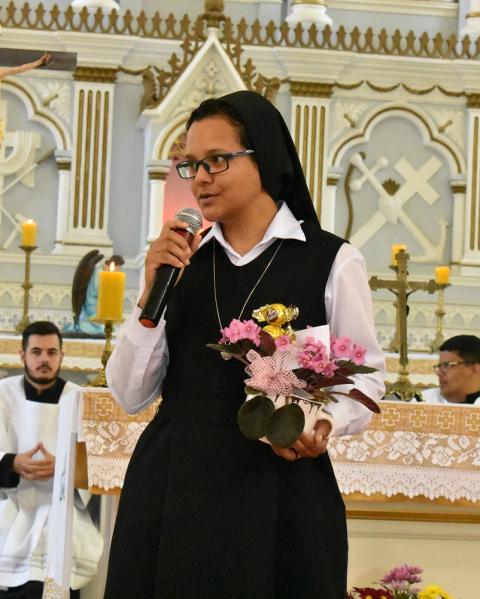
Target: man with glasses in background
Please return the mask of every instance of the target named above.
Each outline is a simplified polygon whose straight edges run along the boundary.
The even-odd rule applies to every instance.
[[[422,394],[425,402],[430,403],[456,403],[476,405],[480,406],[480,338],[473,335],[458,335],[446,340],[440,347],[439,362],[433,367],[439,379],[439,387],[425,390]]]

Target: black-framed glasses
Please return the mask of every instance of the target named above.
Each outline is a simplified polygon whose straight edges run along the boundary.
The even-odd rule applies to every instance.
[[[176,166],[179,176],[184,179],[194,179],[200,166],[202,165],[208,174],[215,174],[226,171],[229,167],[229,160],[236,157],[248,156],[254,153],[254,149],[248,149],[240,151],[218,154],[213,154],[200,160],[186,160],[179,163]]]
[[[462,361],[444,361],[446,362],[441,362],[433,366],[433,368],[436,374],[440,373],[440,372],[444,373],[446,372],[451,368],[459,365],[466,364],[464,365],[471,364],[472,364],[472,362]]]

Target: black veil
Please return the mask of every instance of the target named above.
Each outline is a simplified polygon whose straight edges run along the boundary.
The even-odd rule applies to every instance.
[[[260,176],[264,188],[275,201],[284,201],[288,206],[297,220],[309,221],[316,225],[320,226],[305,179],[298,155],[289,131],[281,114],[268,100],[256,92],[246,91],[239,91],[218,98],[230,105],[238,115],[247,133],[251,148],[255,150],[255,158],[258,164]]]

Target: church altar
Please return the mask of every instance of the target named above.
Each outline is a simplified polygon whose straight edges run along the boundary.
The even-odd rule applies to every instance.
[[[406,562],[421,566],[429,577],[426,582],[434,581],[450,591],[456,599],[473,599],[477,598],[474,572],[480,549],[480,409],[468,406],[436,405],[382,401],[380,415],[374,414],[369,427],[361,434],[330,439],[329,451],[340,489],[346,505],[349,540],[349,587],[365,585],[377,580],[392,567]],[[130,416],[114,401],[108,389],[90,387],[83,390],[83,418],[88,464],[88,484],[91,492],[103,494],[119,494],[130,455],[139,436],[155,413],[156,406],[151,406],[142,413]]]
[[[471,406],[437,405],[383,401],[380,414],[374,414],[368,428],[361,434],[332,438],[329,443],[329,451],[340,489],[345,498],[374,498],[397,499],[400,495],[407,499],[423,498],[454,505],[480,504],[480,409]],[[139,414],[129,415],[116,403],[108,389],[88,387],[83,390],[83,418],[88,464],[88,486],[95,492],[119,492],[130,456],[141,433],[155,414],[156,404]]]

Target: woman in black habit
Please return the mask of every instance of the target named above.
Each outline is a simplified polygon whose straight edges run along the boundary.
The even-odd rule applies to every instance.
[[[196,235],[191,248],[175,230],[188,226],[180,221],[167,222],[146,256],[144,291],[108,364],[107,377],[114,396],[130,412],[139,412],[162,393],[163,403],[137,444],[127,472],[112,543],[105,598],[110,599],[344,599],[346,595],[347,539],[344,506],[326,449],[333,423],[336,435],[358,432],[368,423],[371,414],[362,404],[346,399],[329,407],[333,418],[318,421],[315,436],[303,434],[292,448],[282,449],[243,437],[235,418],[244,399],[245,366],[237,360],[226,361],[205,345],[219,340],[221,330],[234,318],[249,319],[253,309],[272,302],[300,307],[296,330],[328,323],[333,334],[348,335],[367,348],[367,362],[380,372],[356,377],[358,387],[375,400],[383,395],[383,355],[375,339],[369,288],[363,259],[357,250],[320,227],[292,139],[279,112],[265,98],[253,92],[242,91],[201,103],[187,122],[186,161],[178,165],[179,175],[190,178],[192,191],[204,218],[215,224],[202,238]],[[151,288],[156,269],[164,263],[184,268],[180,279],[173,291],[164,318],[156,329],[142,328],[137,319]]]

